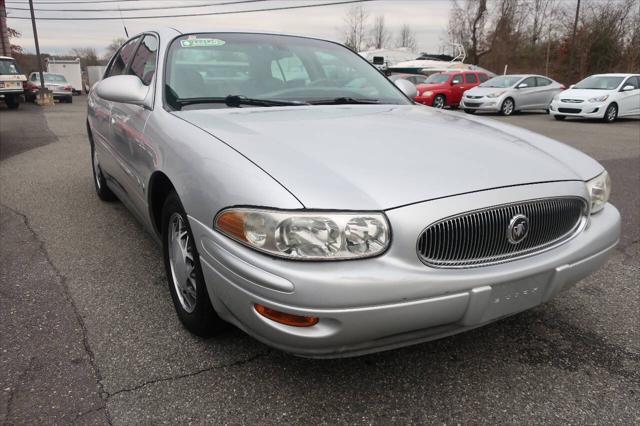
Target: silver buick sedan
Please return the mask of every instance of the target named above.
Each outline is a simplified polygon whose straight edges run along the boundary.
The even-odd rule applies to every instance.
[[[542,304],[601,266],[619,239],[620,214],[608,201],[612,183],[601,165],[581,152],[537,134],[494,121],[415,105],[408,96],[415,88],[405,80],[393,83],[357,54],[339,44],[313,38],[248,32],[180,32],[172,28],[142,33],[128,40],[110,61],[103,78],[90,92],[87,123],[96,193],[105,202],[119,198],[162,245],[168,283],[178,317],[188,330],[200,336],[212,335],[228,321],[270,346],[310,358],[351,356],[418,343],[465,331]]]

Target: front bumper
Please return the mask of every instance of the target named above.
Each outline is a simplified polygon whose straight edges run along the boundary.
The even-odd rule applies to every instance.
[[[551,115],[571,116],[587,118],[596,118],[598,119],[603,118],[606,111],[607,104],[603,102],[598,102],[594,103],[586,101],[579,103],[571,103],[563,102],[560,100],[551,102],[549,109]]]
[[[425,105],[430,106],[432,106],[435,95],[430,95],[432,96],[416,96],[414,99],[415,102]]]
[[[455,270],[430,268],[421,263],[416,253],[415,243],[419,234],[426,225],[451,214],[503,203],[559,195],[586,195],[582,182],[564,182],[494,190],[441,199],[387,211],[394,238],[388,251],[380,257],[363,260],[332,262],[298,262],[271,258],[240,245],[212,230],[211,226],[189,218],[197,242],[206,283],[213,305],[220,316],[268,345],[299,355],[313,357],[333,357],[350,356],[394,348],[455,334],[539,305],[603,265],[619,238],[620,218],[618,211],[610,204],[591,218],[589,226],[573,239],[551,250],[527,258],[490,266]],[[314,327],[300,328],[283,325],[262,317],[254,309],[255,303],[292,314],[320,317],[320,321]]]
[[[461,102],[461,108],[466,109],[477,111],[481,111],[494,112],[499,111],[502,101],[502,97],[496,98],[490,98],[484,97],[477,99],[470,99],[464,96]]]

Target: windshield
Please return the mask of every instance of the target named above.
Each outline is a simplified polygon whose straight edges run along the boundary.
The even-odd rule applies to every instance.
[[[518,81],[522,79],[522,76],[496,76],[479,85],[482,87],[505,88],[514,86]]]
[[[58,83],[67,83],[66,79],[63,75],[57,74],[45,74],[44,77],[45,81],[49,82]]]
[[[612,90],[617,88],[621,83],[624,77],[598,76],[591,76],[581,81],[574,86],[575,89],[591,89]]]
[[[20,74],[19,70],[15,61],[16,60],[6,59],[0,59],[0,75],[15,75]]]
[[[165,76],[166,100],[173,107],[178,109],[179,101],[198,98],[223,98],[231,95],[256,99],[301,102],[310,102],[341,98],[371,101],[388,104],[410,104],[409,100],[384,76],[357,54],[337,44],[308,38],[275,35],[230,33],[208,33],[182,36],[173,41],[168,52]],[[219,107],[224,105],[207,104],[206,107]]]
[[[425,83],[428,84],[435,84],[444,83],[448,81],[450,76],[446,74],[434,74],[430,76],[429,76],[426,81]]]

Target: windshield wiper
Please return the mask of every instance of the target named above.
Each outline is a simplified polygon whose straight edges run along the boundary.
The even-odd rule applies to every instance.
[[[229,95],[225,97],[206,97],[184,98],[179,98],[174,101],[180,108],[188,105],[212,103],[222,103],[230,107],[239,107],[242,105],[261,106],[265,107],[280,106],[290,106],[309,105],[308,103],[299,101],[289,101],[270,99],[249,98],[241,95]]]
[[[377,99],[359,99],[348,97],[338,97],[338,98],[318,100],[309,101],[309,104],[318,105],[346,104],[377,104],[381,101]]]

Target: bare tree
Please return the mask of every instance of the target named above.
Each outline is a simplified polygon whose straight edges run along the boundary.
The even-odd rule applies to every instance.
[[[382,49],[389,43],[390,35],[385,24],[384,15],[380,15],[375,18],[375,21],[371,33],[372,44],[374,48],[378,49]]]
[[[408,24],[403,24],[400,31],[397,42],[397,47],[403,47],[407,48],[412,51],[415,51],[417,48],[417,44],[415,36],[413,32]]]
[[[123,38],[115,38],[117,39],[113,39],[111,43],[107,46],[107,50],[105,54],[105,59],[109,60],[122,45],[123,44],[127,41]]]
[[[345,40],[344,44],[352,49],[356,51],[362,50],[364,44],[366,32],[366,25],[368,17],[368,11],[362,6],[354,6],[349,9],[344,19],[344,29],[343,29]]]
[[[488,18],[487,0],[466,0],[463,7],[455,0],[451,11],[448,30],[449,36],[452,42],[459,43],[465,47],[470,62],[475,64],[479,63],[480,57],[488,53],[486,35]]]
[[[99,62],[98,57],[94,48],[86,47],[88,48],[75,48],[71,49],[71,56],[75,57],[80,58],[82,67],[90,66],[94,65],[98,65]]]

